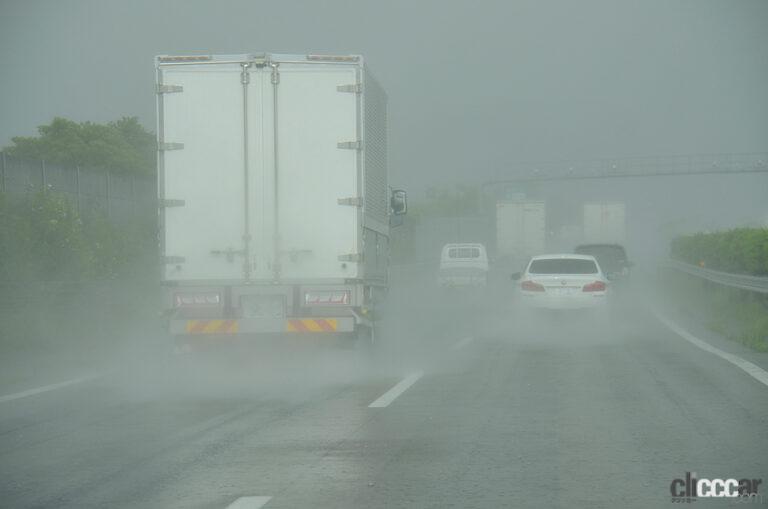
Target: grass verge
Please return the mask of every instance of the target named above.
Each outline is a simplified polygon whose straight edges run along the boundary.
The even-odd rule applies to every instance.
[[[660,285],[666,295],[675,303],[679,311],[700,321],[709,329],[729,339],[740,343],[756,351],[768,352],[768,296],[754,292],[726,287],[694,276],[669,269],[661,274]]]

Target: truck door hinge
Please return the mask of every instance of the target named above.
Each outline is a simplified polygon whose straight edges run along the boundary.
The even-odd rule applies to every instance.
[[[161,259],[164,264],[180,264],[185,262],[186,261],[185,257],[179,256],[163,256]]]
[[[173,142],[161,142],[158,146],[158,150],[164,151],[179,150],[184,148],[184,144],[183,143]]]
[[[363,261],[363,255],[359,253],[353,253],[355,254],[349,254],[337,256],[339,261],[358,263],[362,263]]]
[[[353,84],[340,85],[336,87],[338,92],[359,94],[363,91],[361,83],[357,83]]]
[[[156,94],[172,93],[183,92],[183,86],[179,85],[158,84],[156,87]]]
[[[356,141],[352,141],[338,142],[337,144],[337,148],[342,149],[362,150],[362,141],[358,140]]]
[[[180,207],[185,205],[185,200],[179,199],[160,199],[159,202],[159,207],[162,208],[176,207]]]
[[[340,198],[337,200],[339,205],[344,205],[358,207],[363,207],[363,197],[349,197],[347,198]]]

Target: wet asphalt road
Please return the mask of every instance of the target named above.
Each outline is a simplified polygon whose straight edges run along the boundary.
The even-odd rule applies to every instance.
[[[707,477],[768,478],[768,388],[732,365],[691,345],[667,329],[639,302],[625,308],[608,322],[563,315],[537,321],[504,305],[486,306],[479,296],[450,295],[423,301],[425,287],[393,297],[406,311],[389,311],[381,336],[389,341],[374,353],[332,348],[305,341],[246,348],[230,354],[180,360],[127,359],[99,379],[0,404],[0,507],[180,507],[224,508],[242,496],[270,496],[265,508],[669,507],[669,483],[689,470]],[[368,406],[412,373],[413,384],[383,408]],[[729,507],[737,503],[697,501],[706,506]]]

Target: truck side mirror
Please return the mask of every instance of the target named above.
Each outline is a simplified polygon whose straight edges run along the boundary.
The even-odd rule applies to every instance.
[[[397,216],[401,215],[405,215],[407,212],[407,195],[406,191],[402,190],[393,190],[391,198],[391,206],[392,214]]]

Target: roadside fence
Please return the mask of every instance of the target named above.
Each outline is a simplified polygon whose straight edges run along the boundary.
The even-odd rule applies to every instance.
[[[43,160],[26,160],[13,157],[0,151],[0,191],[10,194],[20,194],[43,191],[51,191],[67,196],[77,208],[81,216],[96,212],[101,213],[111,220],[120,222],[156,214],[157,209],[156,184],[154,178],[116,174],[104,169],[62,165],[49,163]]]

